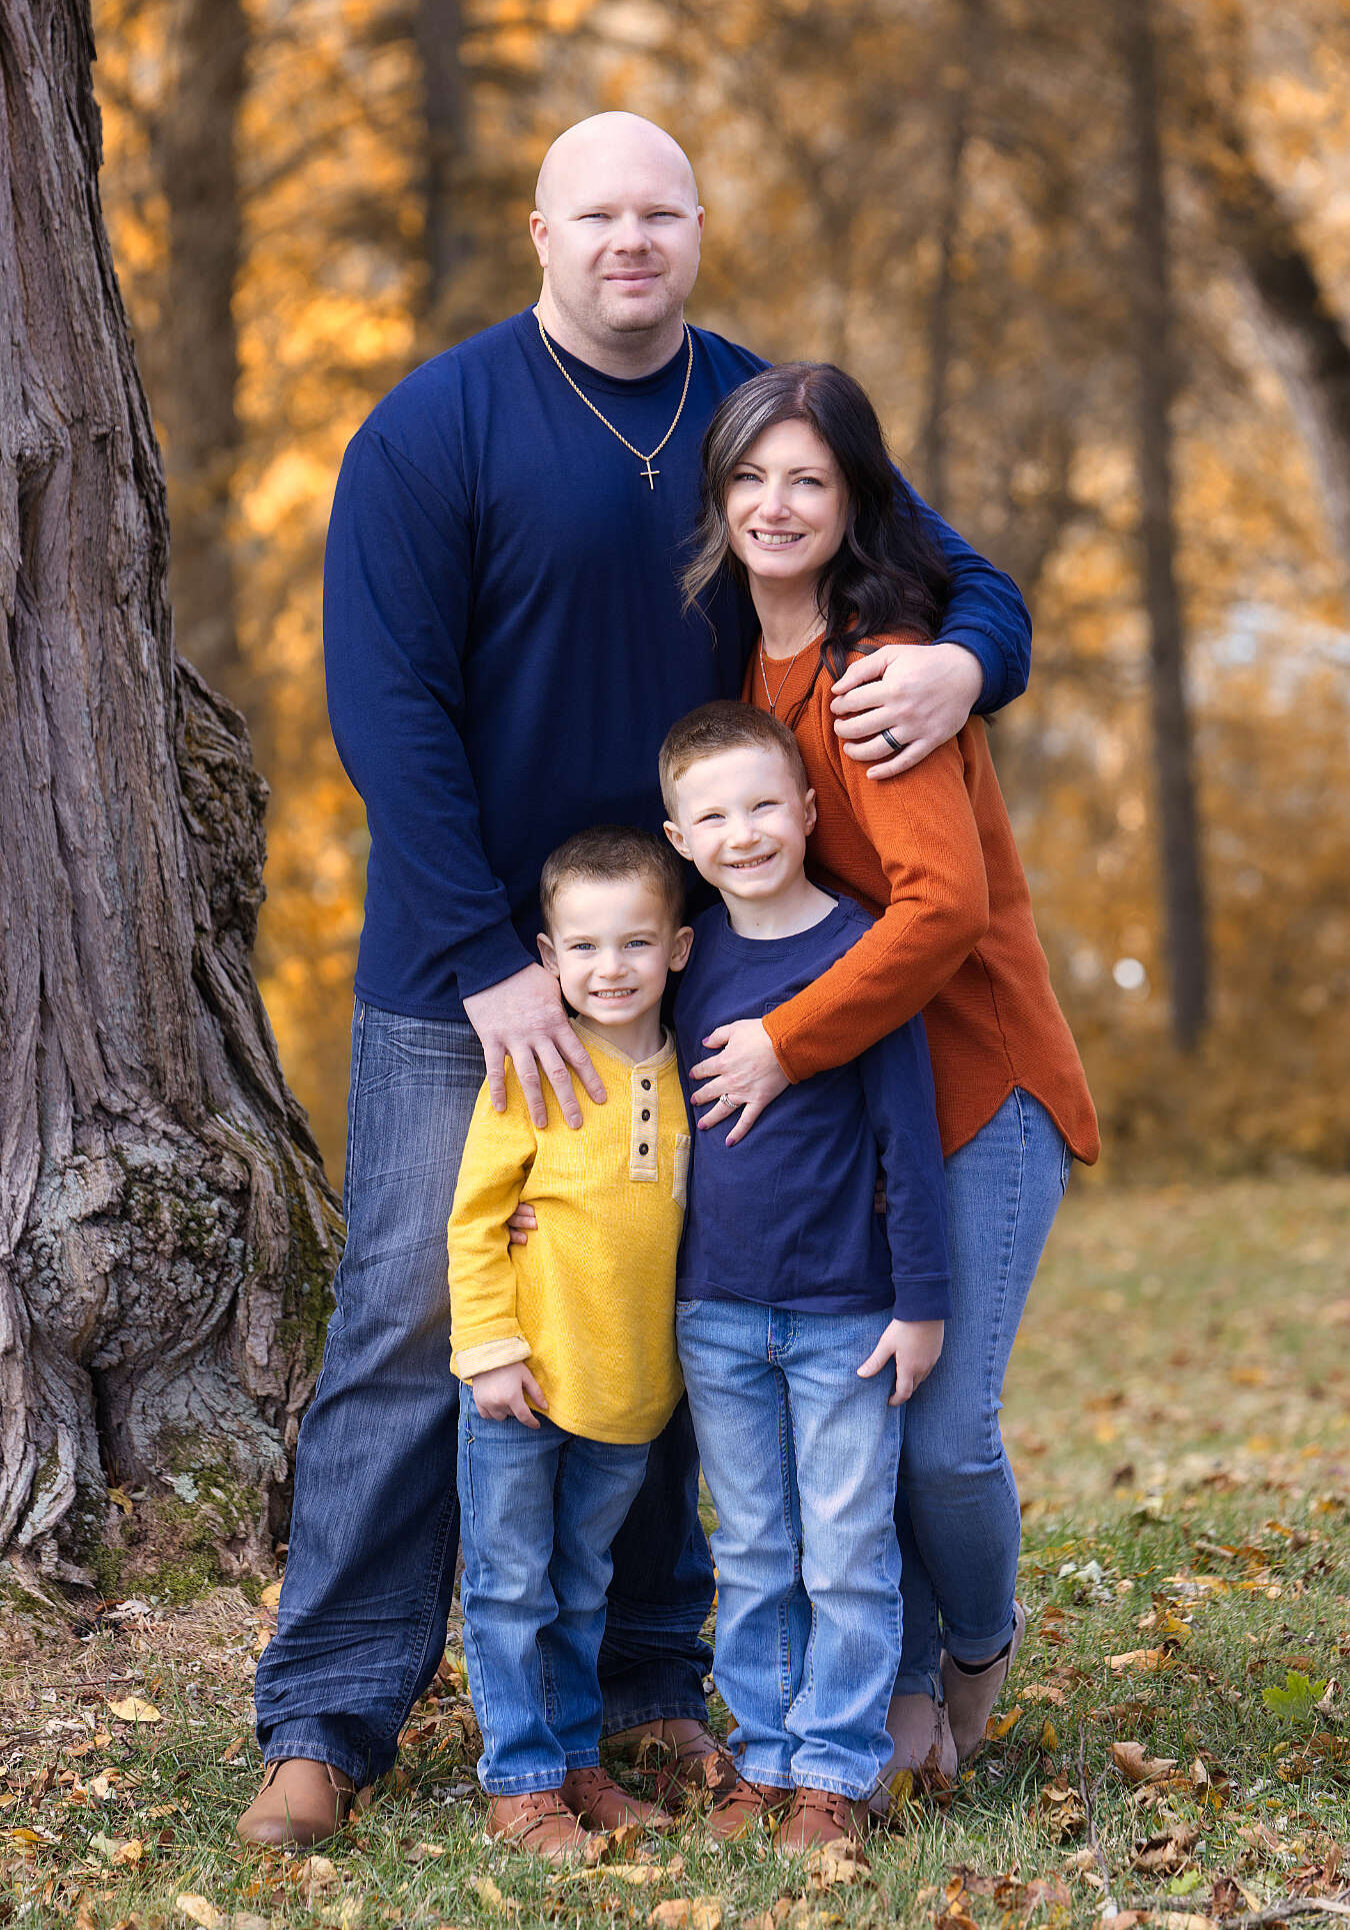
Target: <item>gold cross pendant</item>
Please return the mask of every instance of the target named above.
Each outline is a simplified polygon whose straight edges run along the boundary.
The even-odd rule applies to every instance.
[[[649,482],[649,490],[654,491],[654,477],[662,472],[653,469],[650,457],[645,458],[646,465],[645,469],[642,473]]]

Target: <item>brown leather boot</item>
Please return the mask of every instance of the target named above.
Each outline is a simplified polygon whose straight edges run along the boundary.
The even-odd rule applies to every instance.
[[[706,1824],[709,1834],[720,1841],[729,1842],[748,1834],[761,1822],[769,1824],[786,1809],[794,1793],[789,1789],[737,1777],[731,1789],[724,1794],[708,1814]]]
[[[333,1836],[354,1810],[368,1806],[369,1791],[358,1792],[350,1777],[326,1763],[299,1758],[277,1760],[268,1765],[259,1793],[237,1822],[237,1835],[246,1843],[271,1846],[292,1844],[310,1846]]]
[[[567,1773],[561,1787],[561,1798],[566,1807],[590,1830],[610,1831],[628,1823],[638,1823],[655,1831],[674,1828],[674,1818],[658,1805],[631,1796],[598,1767],[575,1768]]]
[[[941,1663],[942,1684],[953,1739],[959,1759],[963,1761],[977,1749],[984,1739],[986,1726],[1026,1633],[1026,1616],[1021,1604],[1014,1602],[1014,1631],[1006,1650],[975,1672],[961,1668],[944,1650]]]
[[[790,1854],[800,1854],[828,1845],[849,1842],[858,1862],[865,1864],[867,1859],[860,1845],[869,1823],[868,1798],[852,1800],[835,1792],[802,1786],[793,1792],[790,1808],[776,1835],[776,1848]]]
[[[737,1780],[736,1770],[726,1751],[704,1724],[693,1718],[672,1718],[646,1723],[608,1737],[606,1745],[619,1759],[655,1775],[654,1791],[659,1802],[672,1812],[678,1810],[686,1798],[703,1794],[718,1797],[731,1791]]]
[[[489,1838],[502,1838],[523,1849],[529,1850],[551,1864],[561,1866],[578,1861],[583,1855],[588,1833],[563,1802],[561,1787],[547,1790],[494,1797],[490,1803],[487,1830]]]

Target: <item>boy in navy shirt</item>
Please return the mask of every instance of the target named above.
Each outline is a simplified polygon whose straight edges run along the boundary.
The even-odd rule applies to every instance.
[[[885,1722],[900,1657],[899,1557],[893,1509],[906,1398],[938,1359],[949,1302],[943,1168],[926,1040],[917,1018],[850,1063],[789,1087],[761,1117],[752,1136],[728,1146],[728,1121],[695,1133],[685,1232],[677,1274],[677,1341],[705,1476],[720,1520],[713,1544],[719,1579],[715,1680],[737,1723],[731,1738],[740,1778],[709,1818],[713,1833],[729,1839],[762,1818],[778,1820],[778,1845],[796,1850],[863,1833],[869,1798],[892,1753]],[[816,808],[795,738],[780,722],[744,703],[707,704],[672,727],[660,754],[669,839],[724,901],[701,917],[675,1009],[677,1047],[685,1073],[719,1024],[763,1015],[815,980],[870,927],[864,911],[808,882],[803,859]],[[885,1188],[885,1221],[874,1206],[878,1178]]]

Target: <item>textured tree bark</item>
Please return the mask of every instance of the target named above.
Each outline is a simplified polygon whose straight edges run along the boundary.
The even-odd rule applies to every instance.
[[[1193,1050],[1207,1022],[1209,1001],[1209,951],[1194,773],[1193,740],[1184,673],[1185,630],[1176,576],[1171,411],[1175,382],[1171,343],[1171,301],[1166,208],[1157,112],[1157,73],[1149,0],[1121,0],[1118,16],[1133,136],[1134,229],[1130,292],[1137,391],[1137,464],[1145,599],[1150,635],[1151,701],[1173,1034],[1181,1050]]]
[[[244,721],[174,654],[166,589],[167,526],[162,472],[98,206],[99,123],[89,75],[93,50],[87,0],[0,0],[0,610],[7,649],[0,655],[0,1548],[58,1578],[86,1580],[114,1481],[206,1509],[236,1552],[280,1523],[298,1417],[312,1387],[339,1222],[303,1113],[286,1089],[248,962],[262,890],[264,786],[251,768]]]
[[[172,531],[171,585],[177,646],[211,684],[253,713],[238,637],[231,530],[232,495],[240,438],[235,399],[239,375],[237,334],[232,307],[240,254],[240,214],[235,144],[245,80],[248,33],[241,0],[175,0],[169,16],[171,86],[154,142],[167,210],[168,239],[163,352],[153,398],[165,431],[169,512]]]

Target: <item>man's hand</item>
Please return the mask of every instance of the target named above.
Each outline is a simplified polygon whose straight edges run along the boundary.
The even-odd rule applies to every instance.
[[[741,1116],[726,1138],[728,1146],[742,1140],[765,1107],[791,1083],[779,1063],[762,1020],[744,1020],[719,1027],[701,1042],[707,1048],[721,1048],[690,1068],[690,1079],[708,1082],[691,1090],[693,1105],[710,1108],[698,1121],[699,1131],[724,1123],[739,1106]]]
[[[582,1116],[568,1067],[576,1072],[589,1095],[600,1104],[606,1100],[606,1091],[586,1052],[569,1023],[556,979],[540,965],[531,964],[504,980],[464,1000],[465,1013],[483,1045],[492,1106],[500,1113],[506,1108],[505,1059],[510,1057],[526,1099],[532,1123],[541,1129],[548,1123],[540,1073],[548,1077],[569,1127],[580,1128]]]
[[[539,1423],[527,1404],[527,1398],[541,1412],[547,1413],[548,1404],[525,1362],[517,1362],[474,1375],[471,1385],[474,1402],[479,1414],[487,1419],[503,1420],[512,1414],[526,1426],[538,1430]]]
[[[876,1347],[857,1371],[859,1377],[869,1378],[880,1372],[889,1359],[895,1362],[896,1388],[889,1398],[889,1405],[904,1404],[937,1363],[942,1349],[945,1327],[943,1320],[908,1322],[891,1320]]]
[[[920,763],[930,752],[958,734],[982,692],[984,675],[979,659],[962,645],[938,643],[930,645],[886,644],[851,664],[833,686],[832,710],[845,755],[869,764],[868,778],[879,779],[899,775]],[[880,733],[888,729],[903,747],[898,754]]]

